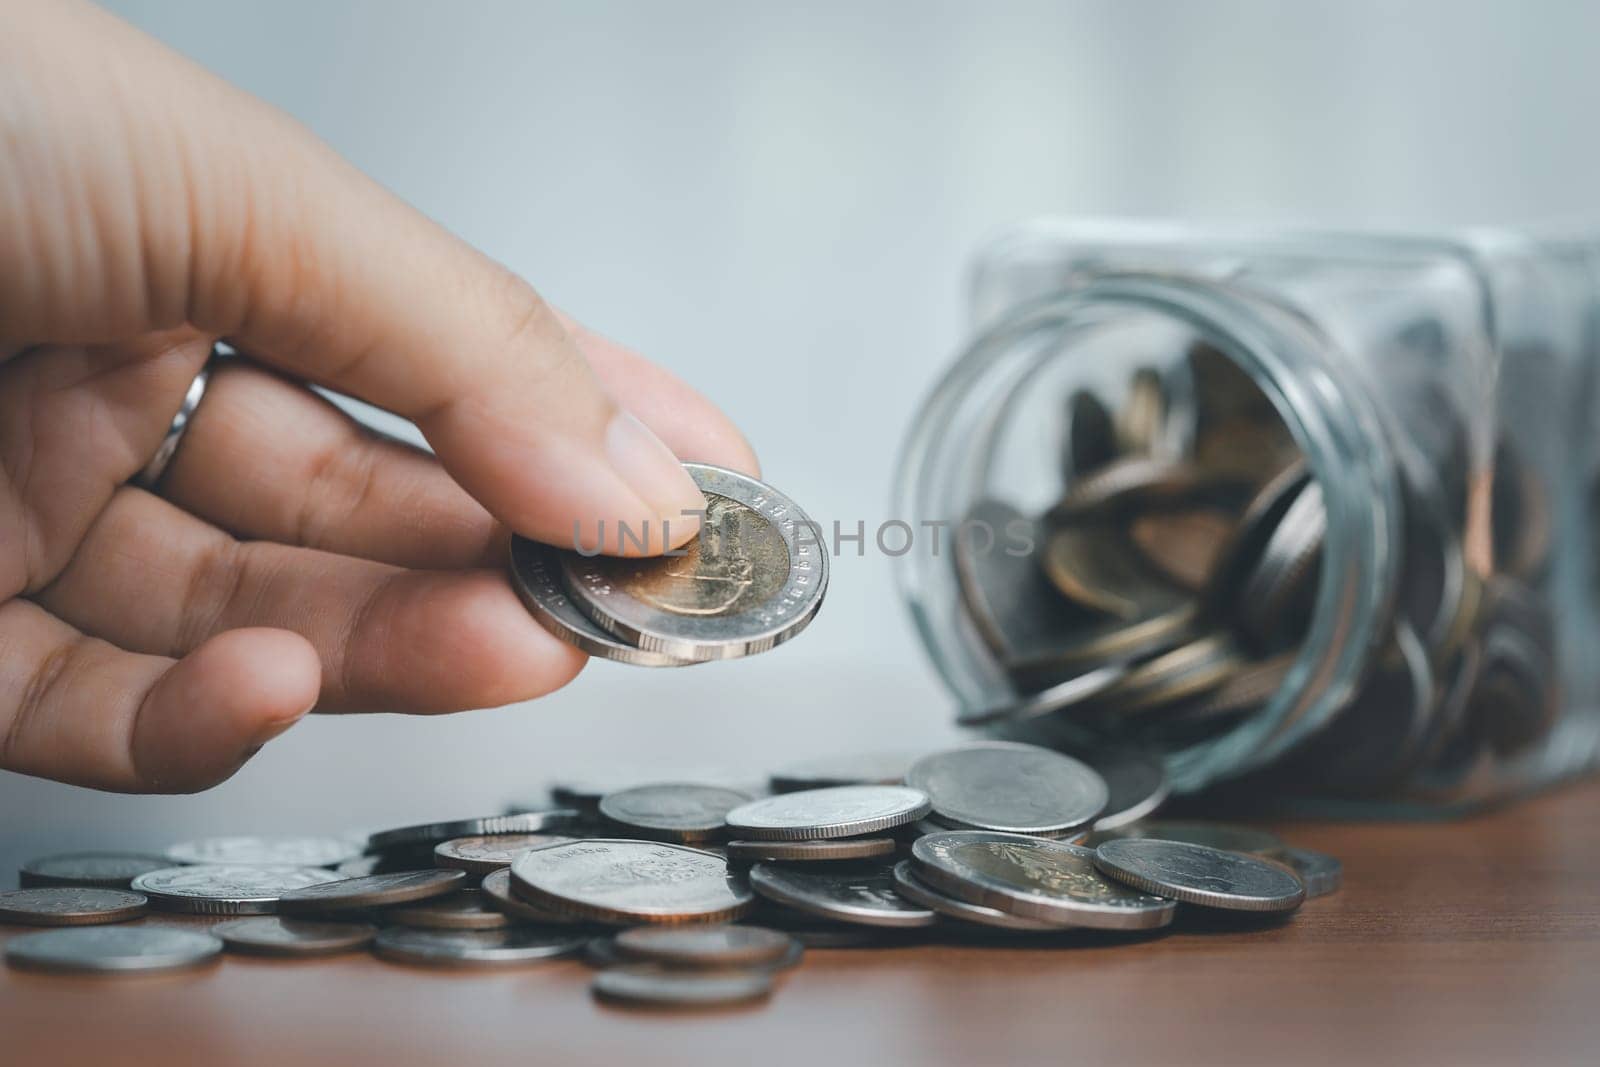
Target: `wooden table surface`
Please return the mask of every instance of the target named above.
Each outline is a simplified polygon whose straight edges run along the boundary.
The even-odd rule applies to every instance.
[[[1591,782],[1464,822],[1441,824],[1291,824],[1277,827],[1292,842],[1341,856],[1347,875],[1342,892],[1310,902],[1287,924],[1246,930],[1181,928],[1167,936],[1130,943],[1040,947],[952,944],[812,951],[764,1006],[686,1015],[620,1010],[591,1000],[585,965],[563,960],[499,974],[450,974],[390,964],[359,954],[325,961],[281,962],[229,957],[207,971],[166,977],[96,978],[38,975],[0,967],[0,1064],[253,1064],[304,1067],[328,1064],[979,1064],[1478,1064],[1600,1063],[1600,784]],[[0,926],[0,940],[22,931]]]

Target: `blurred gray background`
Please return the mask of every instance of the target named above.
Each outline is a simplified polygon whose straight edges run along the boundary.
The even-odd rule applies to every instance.
[[[963,337],[962,264],[975,245],[1004,225],[1037,214],[1121,215],[1406,227],[1595,218],[1600,182],[1599,4],[1591,2],[1243,2],[869,3],[530,2],[118,0],[111,9],[306,123],[357,165],[536,284],[554,302],[692,380],[747,428],[771,479],[821,520],[887,519],[896,449],[918,402]],[[192,833],[355,829],[490,811],[555,779],[700,775],[742,781],[793,758],[849,748],[915,747],[950,736],[949,712],[899,602],[887,558],[839,558],[826,607],[804,638],[751,661],[656,673],[596,663],[568,690],[532,705],[439,718],[314,718],[272,744],[230,783],[195,798],[122,798],[0,774],[0,885],[25,853],[78,845],[154,846]]]

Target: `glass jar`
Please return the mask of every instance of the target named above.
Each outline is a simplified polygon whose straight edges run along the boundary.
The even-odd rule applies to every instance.
[[[923,405],[908,438],[897,478],[897,515],[919,529],[950,528],[954,536],[901,556],[899,576],[917,626],[966,723],[1000,735],[1067,748],[1134,745],[1163,755],[1176,790],[1225,787],[1395,810],[1452,811],[1556,780],[1594,765],[1600,746],[1595,602],[1600,586],[1595,520],[1600,492],[1600,242],[1485,232],[1429,237],[1213,232],[1150,225],[1038,222],[1006,234],[977,256],[971,291],[975,336]]]

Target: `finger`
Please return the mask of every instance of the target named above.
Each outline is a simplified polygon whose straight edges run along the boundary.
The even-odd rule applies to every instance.
[[[52,150],[0,158],[0,188],[0,264],[18,276],[0,285],[0,321],[6,339],[96,339],[186,323],[236,340],[252,354],[298,377],[324,384],[414,420],[459,484],[516,531],[557,543],[595,532],[599,520],[659,523],[669,518],[678,544],[697,529],[681,513],[704,506],[702,496],[666,446],[605,391],[561,324],[532,288],[361,175],[289,118],[225,84],[97,9],[65,3],[0,9],[0,70],[21,84],[13,93],[26,113],[8,120],[12,129],[49,130]]]
[[[540,696],[570,681],[583,666],[584,656],[548,633],[527,613],[500,571],[415,571],[315,550],[263,542],[238,542],[156,496],[126,488],[111,501],[60,578],[37,596],[41,604],[73,625],[133,651],[179,656],[227,629],[264,626],[294,631],[310,642],[322,663],[321,711],[369,710],[426,713],[498,706]]]
[[[186,329],[105,346],[37,346],[0,366],[0,601],[44,586],[66,565],[97,513],[125,481],[144,466],[155,451],[209,349],[209,341]]]
[[[590,329],[558,310],[561,321],[604,385],[670,447],[683,460],[715,464],[759,477],[761,467],[748,441],[722,411],[677,376],[622,345]]]
[[[224,364],[212,374],[211,383],[162,482],[162,496],[241,538],[271,540],[412,567],[443,569],[503,565],[506,551],[504,529],[425,452],[368,429],[302,385],[240,362]],[[741,434],[718,410],[679,379],[622,346],[573,324],[575,340],[626,405],[684,457],[758,474],[759,466]]]
[[[293,544],[410,567],[445,569],[505,566],[506,548],[503,528],[425,452],[368,430],[304,386],[244,364],[223,364],[216,372],[161,485],[162,495],[178,506],[242,538]]]
[[[286,730],[310,709],[317,693],[319,669],[314,653],[302,638],[276,630],[242,630],[214,637],[180,660],[130,653],[84,635],[29,601],[13,600],[0,607],[0,768],[101,789],[168,793],[201,790],[229,777],[266,742]]]

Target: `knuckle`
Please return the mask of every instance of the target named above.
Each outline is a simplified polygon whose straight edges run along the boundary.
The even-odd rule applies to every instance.
[[[306,488],[293,521],[294,543],[320,549],[332,543],[334,532],[369,504],[376,490],[381,457],[373,442],[357,432],[329,443],[311,456],[303,477]]]

